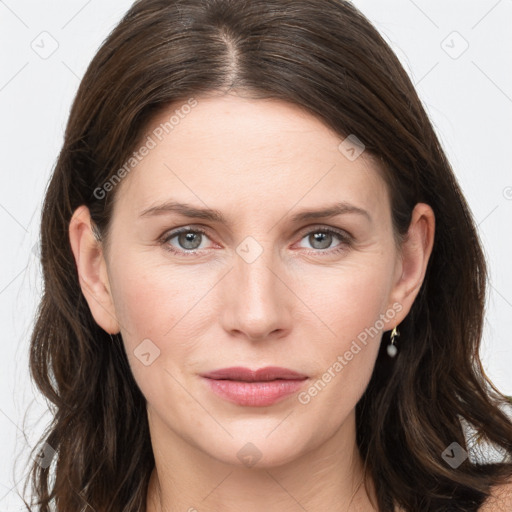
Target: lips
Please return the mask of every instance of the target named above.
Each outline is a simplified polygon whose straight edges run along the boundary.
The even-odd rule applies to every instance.
[[[256,407],[270,406],[281,401],[299,391],[305,384],[307,376],[286,368],[274,367],[261,368],[255,371],[241,367],[233,367],[216,370],[201,375],[210,390],[222,398],[239,406]]]
[[[243,382],[265,382],[279,380],[303,380],[307,379],[307,376],[286,368],[278,367],[265,367],[254,371],[243,367],[230,367],[209,372],[201,375],[203,377],[216,380],[227,380]]]

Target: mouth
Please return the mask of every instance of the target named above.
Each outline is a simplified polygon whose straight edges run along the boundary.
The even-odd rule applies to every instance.
[[[249,369],[240,367],[234,367],[214,371],[201,375],[205,380],[210,390],[222,398],[232,403],[242,406],[269,406],[300,390],[303,386],[308,377],[292,370],[276,367],[268,367],[253,371]]]
[[[255,370],[254,371],[244,367],[230,367],[209,372],[201,375],[203,377],[218,380],[227,380],[243,382],[266,382],[278,380],[304,380],[309,378],[305,375],[289,369],[280,367],[266,367]]]

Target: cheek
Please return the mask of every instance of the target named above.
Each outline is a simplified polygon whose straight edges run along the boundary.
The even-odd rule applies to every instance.
[[[117,317],[119,321],[127,355],[134,377],[142,391],[147,396],[160,393],[163,382],[168,387],[173,381],[172,376],[164,370],[174,373],[173,368],[186,369],[192,359],[197,348],[197,340],[201,338],[200,333],[206,331],[210,321],[203,303],[209,289],[214,286],[215,281],[204,274],[201,278],[192,270],[184,266],[172,269],[168,266],[151,266],[136,259],[123,258],[122,266],[117,266],[113,273],[112,290]]]
[[[308,273],[303,273],[294,287],[294,291],[301,300],[310,309],[298,306],[297,311],[303,311],[302,319],[306,322],[309,314],[309,324],[315,315],[326,326],[330,328],[332,340],[343,340],[356,336],[364,329],[373,325],[387,306],[392,286],[392,263],[390,259],[363,258],[359,261],[354,260],[336,268]]]
[[[142,254],[129,257],[125,257],[121,266],[116,266],[113,273],[113,285],[112,289],[117,318],[127,334],[127,338],[134,344],[141,338],[152,337],[159,339],[171,336],[184,324],[190,323],[190,313],[195,321],[199,321],[197,314],[200,309],[194,309],[204,295],[206,290],[213,286],[214,281],[204,274],[200,275],[191,267],[152,263],[151,258]]]
[[[314,322],[312,312],[303,311],[303,315],[296,315],[296,325],[321,325],[326,337],[324,342],[309,351],[309,357],[318,362],[315,375],[309,388],[298,398],[300,403],[323,417],[329,416],[332,428],[353,409],[366,388],[371,377],[380,344],[382,331],[385,327],[383,319],[395,314],[394,310],[387,313],[386,308],[392,281],[387,263],[338,269],[330,275],[316,276],[316,280],[302,279],[301,290],[308,291],[308,304],[318,317]]]

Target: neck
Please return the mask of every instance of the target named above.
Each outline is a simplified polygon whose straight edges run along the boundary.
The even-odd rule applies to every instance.
[[[355,441],[355,414],[352,414],[335,434],[314,449],[304,453],[299,453],[286,463],[261,467],[257,464],[251,467],[229,464],[214,458],[182,438],[157,418],[150,416],[150,427],[155,463],[148,488],[147,501],[147,512],[196,512],[210,510],[257,512],[295,512],[299,510],[330,510],[342,512],[369,512],[377,510],[370,503],[376,503],[373,485],[368,479],[365,487],[363,466]],[[367,494],[366,485],[372,498]]]

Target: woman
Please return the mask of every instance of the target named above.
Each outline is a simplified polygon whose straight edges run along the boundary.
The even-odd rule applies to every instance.
[[[70,115],[63,146],[45,200],[42,219],[42,259],[45,289],[31,343],[31,371],[37,385],[55,407],[55,420],[42,440],[43,454],[58,453],[33,467],[34,509],[40,511],[225,511],[296,510],[440,512],[512,509],[510,494],[512,427],[504,396],[487,380],[478,357],[486,289],[486,266],[472,216],[413,85],[392,51],[368,21],[350,3],[339,0],[186,0],[139,0],[99,49],[82,81]]]

